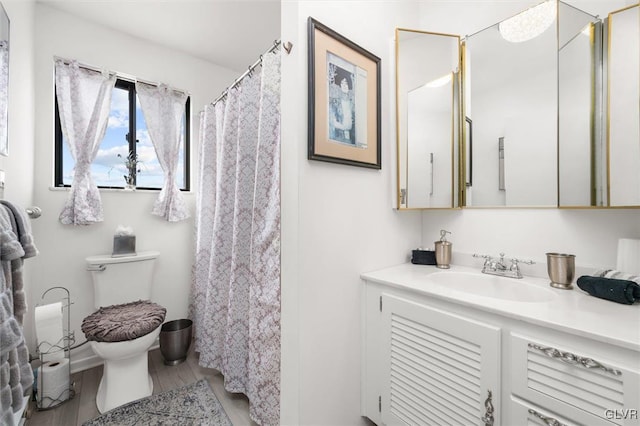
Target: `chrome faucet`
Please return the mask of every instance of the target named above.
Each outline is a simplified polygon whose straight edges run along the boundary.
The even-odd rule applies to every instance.
[[[489,255],[483,255],[473,254],[473,257],[481,258],[485,259],[483,266],[482,273],[519,279],[523,278],[519,265],[524,264],[530,265],[536,263],[531,260],[526,261],[515,258],[510,259],[511,264],[507,267],[505,263],[504,253],[500,253],[499,258],[495,258]]]

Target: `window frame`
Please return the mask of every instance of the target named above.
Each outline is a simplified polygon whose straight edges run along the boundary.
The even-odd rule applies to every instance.
[[[54,156],[54,186],[62,188],[70,188],[71,184],[64,184],[63,169],[63,135],[57,99],[54,86],[54,119],[55,123],[54,128],[55,149]],[[136,93],[135,82],[130,80],[118,77],[115,84],[115,88],[127,90],[129,103],[129,127],[127,137],[127,141],[129,145],[129,152],[136,153],[136,143],[139,141],[135,138],[136,132]],[[190,97],[188,95],[185,103],[184,144],[184,177],[185,187],[179,191],[190,192]],[[99,189],[124,189],[124,184],[121,186],[98,186]],[[155,191],[159,191],[163,188],[147,187],[140,187],[136,185],[136,189]]]

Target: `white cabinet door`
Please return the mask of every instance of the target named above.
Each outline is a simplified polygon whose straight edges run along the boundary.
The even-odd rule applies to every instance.
[[[381,406],[383,423],[390,425],[400,424],[417,425],[484,425],[483,416],[487,415],[487,396],[491,391],[494,425],[500,424],[500,382],[499,378],[500,358],[500,328],[387,294],[382,294],[382,372],[383,377]]]

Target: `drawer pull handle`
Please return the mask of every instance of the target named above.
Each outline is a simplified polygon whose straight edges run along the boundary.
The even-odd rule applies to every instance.
[[[590,358],[583,357],[567,352],[563,352],[555,348],[549,347],[543,347],[529,342],[528,347],[539,351],[552,358],[557,359],[569,364],[576,365],[580,365],[583,367],[590,369],[601,369],[606,372],[618,376],[623,374],[618,370],[607,367],[600,363]]]
[[[492,403],[492,394],[491,390],[487,390],[488,394],[487,398],[484,403],[485,407],[485,415],[481,419],[485,426],[494,426],[494,416],[493,418],[494,407]]]
[[[532,409],[528,409],[528,412],[533,415],[537,417],[545,423],[546,425],[551,426],[567,426],[567,425],[558,421],[557,419],[550,417],[545,416]]]

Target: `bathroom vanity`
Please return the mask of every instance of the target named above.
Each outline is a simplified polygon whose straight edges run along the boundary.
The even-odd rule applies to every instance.
[[[640,425],[640,306],[621,305],[590,296],[580,290],[562,290],[550,288],[548,279],[533,278],[515,279],[485,275],[472,268],[457,265],[444,272],[431,266],[406,264],[382,270],[363,274],[363,320],[361,413],[377,424],[466,425]]]

